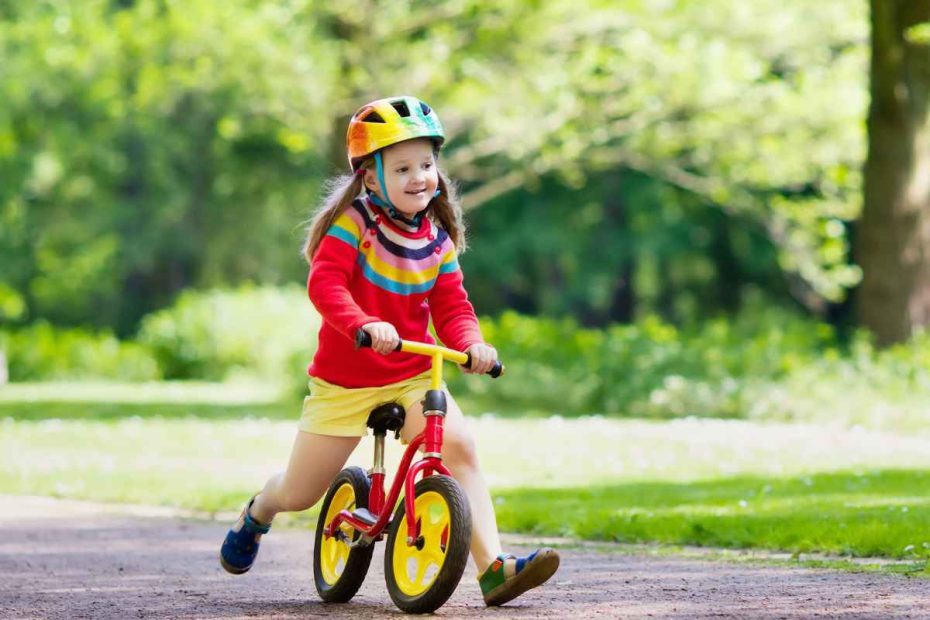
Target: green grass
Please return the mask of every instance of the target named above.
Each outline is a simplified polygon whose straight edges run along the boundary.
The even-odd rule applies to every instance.
[[[689,419],[663,422],[598,418],[503,419],[488,415],[470,418],[486,478],[492,484],[501,530],[539,535],[565,535],[592,540],[750,548],[896,558],[915,562],[930,557],[930,438],[825,426]],[[102,501],[174,506],[210,512],[233,511],[272,474],[284,466],[295,432],[299,403],[276,404],[268,391],[212,386],[144,386],[134,389],[49,385],[0,388],[0,493],[45,495]],[[349,462],[370,467],[371,438],[364,441]],[[388,467],[400,457],[399,445],[388,442]]]
[[[901,558],[930,558],[930,471],[886,470],[866,472],[835,472],[788,478],[738,477],[687,483],[643,483],[600,485],[591,488],[526,489],[503,492],[496,501],[499,520],[504,529],[540,534],[623,542],[652,542],[734,548],[758,547],[796,552],[817,552],[857,556],[883,556]]]
[[[0,402],[0,419],[9,417],[18,421],[39,421],[51,419],[66,421],[116,421],[130,419],[187,419],[210,420],[234,420],[250,418],[279,420],[293,417],[295,408],[273,403],[235,404],[220,405],[205,403],[113,403],[33,402],[11,404]]]
[[[167,382],[132,384],[80,383],[58,383],[33,383],[11,384],[0,389],[0,419],[9,418],[21,421],[53,419],[68,420],[115,420],[133,418],[164,418],[239,419],[248,417],[278,419],[293,418],[294,406],[277,402],[277,387],[255,384],[224,384],[193,382]]]

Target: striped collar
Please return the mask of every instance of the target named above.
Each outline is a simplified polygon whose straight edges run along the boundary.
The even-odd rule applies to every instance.
[[[406,236],[413,238],[417,238],[425,236],[430,233],[432,226],[430,219],[425,216],[426,210],[422,211],[415,216],[416,224],[412,221],[398,214],[399,217],[393,217],[383,208],[366,196],[364,201],[368,211],[374,216],[377,222],[383,222],[390,228]]]

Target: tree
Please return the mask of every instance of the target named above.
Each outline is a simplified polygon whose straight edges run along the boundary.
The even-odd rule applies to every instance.
[[[864,211],[857,230],[857,258],[865,274],[858,293],[858,305],[862,323],[872,331],[881,345],[905,340],[916,331],[930,325],[930,115],[930,0],[871,0],[872,48],[870,75],[871,104],[868,115],[868,154],[864,170]]]
[[[313,171],[317,143],[323,140],[316,121],[328,111],[325,104],[333,70],[317,46],[312,24],[293,19],[290,6],[256,8],[250,0],[229,1],[221,7],[208,0],[193,0],[180,5],[152,0],[120,3],[98,0],[82,2],[79,10],[68,0],[51,0],[22,4],[0,18],[0,276],[0,319],[21,320],[49,319],[57,323],[114,326],[122,335],[133,331],[140,315],[167,304],[186,286],[206,287],[252,279],[275,283],[302,277],[297,222],[307,217],[319,185]]]
[[[465,206],[471,210],[508,192],[522,194],[547,185],[545,178],[556,178],[575,190],[577,199],[563,198],[563,205],[584,202],[592,184],[603,174],[622,177],[634,172],[676,189],[671,200],[700,201],[720,211],[731,228],[752,227],[751,238],[767,237],[792,295],[809,310],[822,313],[860,279],[858,267],[849,263],[846,224],[858,216],[861,203],[860,171],[866,143],[861,119],[866,110],[867,12],[860,0],[822,2],[760,0],[751,4],[722,0],[645,3],[587,2],[581,12],[573,2],[551,0],[529,11],[510,10],[505,35],[497,39],[496,29],[482,31],[494,54],[477,55],[462,64],[451,108],[461,129],[445,160],[456,178],[466,180]],[[628,260],[618,256],[613,271],[615,285],[627,281]],[[472,218],[479,221],[487,216],[478,208]],[[652,203],[649,208],[660,211],[669,205]],[[728,262],[725,252],[715,260],[722,265]],[[610,226],[608,208],[603,223]]]
[[[858,217],[860,205],[860,171],[864,150],[865,79],[867,26],[865,7],[860,1],[844,0],[812,4],[803,0],[760,0],[751,4],[722,0],[641,3],[589,2],[581,12],[573,2],[552,0],[530,10],[511,9],[503,37],[491,29],[493,56],[470,58],[454,87],[460,95],[453,101],[459,133],[447,161],[455,177],[468,182],[465,203],[469,209],[515,188],[532,189],[547,175],[562,179],[569,187],[582,188],[594,175],[631,170],[695,195],[729,215],[759,227],[779,250],[778,261],[797,299],[812,311],[825,311],[825,300],[839,300],[859,278],[858,268],[849,264],[844,224]]]

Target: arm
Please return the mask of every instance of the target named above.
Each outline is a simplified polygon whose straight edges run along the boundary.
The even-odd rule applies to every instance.
[[[430,311],[437,334],[442,342],[448,347],[460,351],[467,351],[472,345],[484,342],[477,317],[463,285],[463,275],[458,263],[454,249],[450,249],[445,256],[434,287],[430,293],[429,302]]]
[[[308,296],[325,321],[338,331],[353,340],[356,330],[363,325],[382,320],[378,317],[370,315],[363,311],[352,296],[348,286],[353,272],[358,252],[358,243],[360,236],[359,226],[345,213],[336,220],[323,239],[312,261],[308,278]]]

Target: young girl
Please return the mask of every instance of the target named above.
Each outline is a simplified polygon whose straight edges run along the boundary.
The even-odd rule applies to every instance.
[[[428,357],[392,352],[399,338],[434,343],[427,330],[430,317],[441,341],[450,348],[471,353],[473,364],[466,372],[486,373],[498,358],[495,349],[483,341],[476,315],[463,287],[457,256],[465,250],[465,228],[454,188],[435,164],[444,136],[437,114],[415,97],[391,97],[366,104],[351,118],[347,136],[348,159],[353,174],[338,181],[311,223],[303,251],[310,265],[308,295],[324,320],[319,333],[319,347],[309,368],[310,385],[287,470],[269,479],[263,489],[250,500],[223,543],[220,563],[234,575],[249,571],[256,557],[260,541],[278,512],[306,510],[321,498],[367,430],[366,417],[375,406],[394,400],[407,411],[401,438],[407,443],[425,428],[420,400],[430,385]],[[442,458],[469,498],[473,519],[471,554],[479,572],[479,583],[486,605],[500,605],[545,582],[556,570],[560,561],[554,549],[542,548],[523,558],[502,552],[492,501],[477,460],[474,441],[459,407],[448,393]],[[354,336],[359,327],[371,335],[372,349],[354,349]]]

